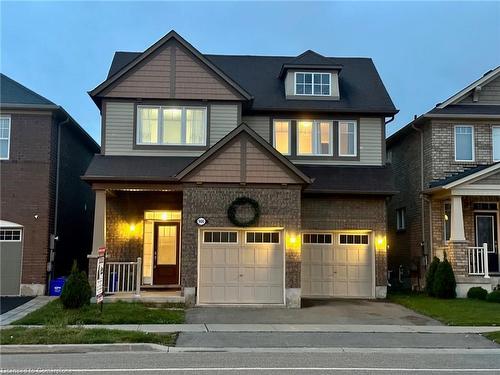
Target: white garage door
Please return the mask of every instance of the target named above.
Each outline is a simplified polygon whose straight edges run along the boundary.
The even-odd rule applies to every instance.
[[[284,251],[282,231],[249,231],[237,230],[233,231],[211,230],[203,230],[201,234],[200,251],[198,302],[204,304],[284,304]]]
[[[373,296],[373,254],[371,240],[371,236],[367,234],[339,233],[311,233],[303,233],[302,256],[302,275],[301,279],[302,291],[302,296],[315,297],[336,297],[369,298]]]

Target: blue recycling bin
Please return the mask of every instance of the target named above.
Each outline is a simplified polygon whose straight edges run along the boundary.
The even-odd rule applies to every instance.
[[[50,296],[60,296],[64,285],[66,281],[66,277],[60,277],[52,280],[51,280],[50,284],[49,293]]]

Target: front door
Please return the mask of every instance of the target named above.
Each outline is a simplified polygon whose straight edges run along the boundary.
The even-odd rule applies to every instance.
[[[488,264],[489,272],[499,272],[499,259],[498,254],[497,231],[497,213],[479,213],[475,215],[476,235],[476,246],[482,246],[484,242],[488,244]]]
[[[153,280],[153,285],[160,285],[179,284],[179,223],[159,222],[155,223],[154,238]]]

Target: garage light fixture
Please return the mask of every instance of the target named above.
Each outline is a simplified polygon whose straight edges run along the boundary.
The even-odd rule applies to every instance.
[[[387,245],[386,236],[377,236],[376,241],[376,250],[381,251],[385,251]]]
[[[287,232],[286,235],[286,245],[287,249],[288,249],[300,252],[300,236],[295,233],[291,232]]]

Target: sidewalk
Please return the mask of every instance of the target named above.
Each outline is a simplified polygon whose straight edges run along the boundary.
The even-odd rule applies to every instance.
[[[388,325],[347,325],[325,324],[139,324],[124,324],[120,325],[97,325],[71,326],[72,327],[97,328],[156,333],[190,332],[195,333],[226,332],[284,332],[307,333],[321,332],[336,333],[427,333],[450,334],[474,334],[500,331],[500,327],[492,326],[432,326]],[[21,326],[2,326],[1,329],[4,329]],[[23,326],[34,328],[41,326]]]
[[[0,316],[0,326],[5,326],[10,324],[13,322],[22,318],[33,311],[38,309],[57,297],[41,296],[37,296],[37,297],[1,315]]]

